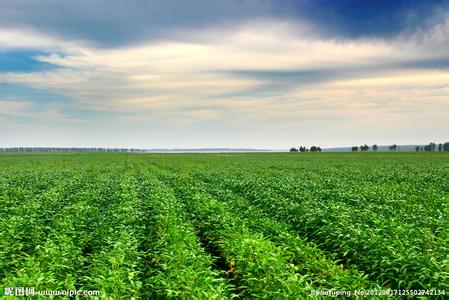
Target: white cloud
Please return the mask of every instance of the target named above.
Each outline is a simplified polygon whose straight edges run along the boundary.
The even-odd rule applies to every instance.
[[[401,37],[389,42],[378,40],[363,40],[341,41],[317,38],[305,25],[271,20],[264,20],[223,29],[215,28],[194,32],[179,32],[160,41],[120,48],[96,48],[83,42],[67,41],[34,33],[0,31],[0,43],[10,47],[37,47],[54,53],[35,57],[40,61],[50,63],[64,68],[50,71],[26,73],[0,73],[0,82],[20,84],[59,93],[74,99],[75,106],[100,111],[121,112],[119,120],[129,123],[188,124],[198,122],[214,122],[227,125],[236,124],[258,128],[288,128],[307,122],[316,126],[315,130],[339,130],[347,124],[357,124],[369,131],[394,126],[397,122],[412,129],[416,122],[432,121],[435,126],[445,126],[445,118],[449,113],[449,71],[416,69],[395,70],[393,66],[406,62],[444,56],[444,50],[434,55],[421,43],[424,39],[429,47],[446,43],[449,25],[445,23],[432,28],[428,37],[423,31],[410,38]],[[263,71],[320,71],[335,71],[335,77],[305,82],[301,78],[288,80],[288,90],[273,90],[274,97],[258,97],[251,94],[251,90],[273,82],[270,76],[258,76],[231,75],[234,70]],[[36,117],[61,122],[70,118],[55,110],[49,110]],[[0,107],[12,115],[28,114],[28,107],[14,106],[13,102]],[[357,70],[341,77],[345,70]]]
[[[24,102],[20,102],[9,100],[0,100],[0,115],[7,116],[15,116],[13,117],[22,116],[30,116],[30,114],[28,110],[32,107],[31,103]]]
[[[86,123],[87,121],[83,119],[73,117],[63,113],[54,108],[50,108],[45,110],[36,110],[36,106],[34,102],[26,101],[0,100],[0,116],[4,119],[8,118],[10,119],[18,117],[25,118],[29,118],[41,121],[41,122],[51,124],[75,124]]]
[[[68,40],[52,35],[42,33],[29,28],[4,28],[0,27],[0,50],[23,49],[42,49],[48,51],[62,51],[70,53],[75,52],[80,48],[87,47],[89,43],[79,40]]]

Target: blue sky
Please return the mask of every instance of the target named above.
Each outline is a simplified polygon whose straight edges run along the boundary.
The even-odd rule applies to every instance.
[[[364,144],[409,144],[447,141],[449,137],[447,122],[449,118],[449,8],[449,1],[371,1],[292,0],[136,1],[0,1],[0,146],[63,146],[159,148],[239,147],[280,149],[300,145],[342,146]]]

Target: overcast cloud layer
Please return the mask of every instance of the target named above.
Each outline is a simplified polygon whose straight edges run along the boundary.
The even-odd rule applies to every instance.
[[[222,1],[104,1],[0,1],[0,146],[62,146],[160,148],[239,147],[282,149],[292,146],[317,144],[323,147],[369,144],[408,144],[448,141],[449,134],[449,5],[444,1]]]

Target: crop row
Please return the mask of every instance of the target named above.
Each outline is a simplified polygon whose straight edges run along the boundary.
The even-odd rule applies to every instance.
[[[54,289],[100,290],[103,296],[114,298],[272,298],[304,298],[313,290],[356,290],[387,288],[449,290],[449,214],[448,197],[449,167],[447,156],[385,155],[303,155],[271,154],[163,155],[64,155],[0,156],[0,292],[6,287],[31,286],[38,290]]]
[[[221,188],[217,185],[211,185],[196,179],[191,184],[201,186],[219,200],[225,202],[231,206],[232,211],[245,221],[245,224],[253,230],[261,233],[278,245],[282,246],[287,251],[291,251],[294,256],[294,262],[299,268],[299,272],[308,276],[312,283],[320,289],[330,289],[347,290],[375,288],[379,288],[380,286],[368,281],[363,273],[355,269],[344,269],[342,265],[338,265],[334,260],[335,256],[329,253],[325,253],[315,246],[308,243],[306,239],[299,237],[291,225],[281,220],[275,220],[246,198],[241,196],[230,190]]]
[[[225,261],[228,274],[237,288],[239,295],[255,297],[263,295],[280,296],[306,296],[313,289],[338,289],[342,290],[361,289],[378,286],[368,281],[363,274],[353,270],[345,270],[333,262],[317,248],[309,245],[303,240],[289,231],[288,225],[272,219],[266,216],[244,199],[226,191],[207,186],[185,174],[178,177],[172,168],[168,171],[160,171],[167,182],[176,189],[178,196],[185,201],[187,210],[205,240]]]
[[[228,297],[230,292],[227,282],[219,270],[213,268],[214,258],[203,249],[192,223],[188,218],[182,205],[169,188],[146,172],[140,176],[140,186],[139,191],[150,213],[143,217],[148,218],[149,230],[146,236],[147,251],[146,255],[148,278],[145,284],[150,297],[175,297],[179,298],[194,297],[211,299]]]
[[[336,253],[343,264],[356,266],[367,273],[371,279],[376,280],[380,285],[401,288],[432,288],[447,289],[449,283],[448,256],[448,232],[449,224],[444,211],[444,194],[437,195],[430,190],[426,192],[432,195],[428,201],[434,204],[428,210],[434,210],[433,214],[409,215],[393,211],[389,217],[387,208],[392,204],[384,200],[386,207],[382,207],[381,201],[372,203],[376,187],[372,187],[373,197],[354,197],[350,194],[345,195],[337,194],[348,189],[320,185],[321,180],[314,177],[312,181],[300,180],[297,173],[294,180],[284,174],[276,177],[270,172],[253,171],[249,172],[223,172],[223,168],[218,172],[197,170],[198,175],[211,185],[231,190],[247,199],[266,213],[277,220],[283,220],[299,233],[303,234],[329,253]],[[420,210],[423,205],[402,198],[401,194],[393,192],[395,205],[415,205]],[[409,211],[413,211],[415,207],[408,207]],[[405,211],[406,207],[399,210]]]

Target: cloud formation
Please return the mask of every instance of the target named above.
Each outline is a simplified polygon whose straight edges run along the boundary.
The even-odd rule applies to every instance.
[[[245,1],[233,0],[209,0],[206,6],[203,0],[178,1],[174,0],[154,1],[87,0],[71,1],[45,0],[19,0],[13,1],[1,0],[0,5],[0,27],[11,29],[29,29],[44,32],[50,36],[60,36],[70,40],[83,40],[92,42],[99,46],[114,46],[145,42],[151,39],[165,38],[167,34],[183,29],[197,30],[217,24],[224,26],[241,23],[257,18],[273,18],[306,22],[319,34],[326,37],[355,38],[373,37],[390,38],[402,33],[411,33],[433,26],[445,18],[444,14],[448,7],[448,1],[432,0],[424,1],[414,0],[379,1],[375,0],[344,0],[336,2],[331,0],[249,0]]]
[[[85,143],[104,136],[104,128],[121,128],[125,131],[138,131],[142,128],[163,130],[169,135],[165,138],[153,132],[151,139],[143,142],[140,132],[127,139],[135,147],[204,147],[211,146],[279,148],[290,146],[293,140],[301,140],[326,146],[371,142],[424,143],[430,138],[443,138],[447,133],[444,128],[449,111],[449,56],[445,50],[449,44],[448,12],[441,3],[411,4],[399,1],[397,5],[388,4],[387,15],[409,15],[409,21],[396,24],[391,31],[369,29],[369,20],[384,27],[384,15],[348,0],[349,17],[342,21],[340,7],[324,9],[327,1],[316,1],[313,7],[308,1],[300,2],[304,10],[293,14],[269,1],[247,1],[240,12],[225,1],[217,1],[197,13],[200,2],[192,1],[189,9],[173,24],[166,21],[180,12],[173,1],[163,4],[132,2],[122,15],[118,13],[119,1],[104,10],[92,10],[86,15],[80,14],[91,2],[80,5],[49,1],[37,15],[31,12],[31,7],[42,3],[36,1],[29,5],[5,3],[0,24],[0,52],[23,61],[18,51],[29,54],[29,64],[52,66],[47,68],[0,68],[0,83],[53,94],[52,101],[45,101],[8,90],[0,104],[0,115],[14,123],[21,118],[29,118],[56,124],[72,124],[71,131],[75,133],[85,130],[84,124],[96,124],[98,130],[81,139]],[[154,20],[150,32],[144,29],[122,40],[120,29],[114,37],[112,33],[123,22],[127,26],[145,27],[145,23],[134,12],[138,7],[146,17],[145,10],[164,13]],[[344,26],[359,24],[351,19],[358,8],[367,17],[365,27],[356,32]],[[67,21],[50,11],[56,9],[71,12]],[[330,16],[328,21],[311,19],[321,10]],[[42,24],[36,24],[38,14],[49,15]],[[85,22],[85,27],[75,28],[74,23]],[[267,132],[268,140],[259,136],[260,131]],[[340,28],[332,29],[332,22],[340,23]],[[181,136],[190,136],[192,140],[183,140]],[[425,13],[428,18],[414,18]],[[286,0],[286,8],[294,5]]]

